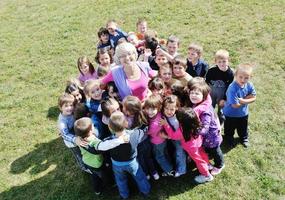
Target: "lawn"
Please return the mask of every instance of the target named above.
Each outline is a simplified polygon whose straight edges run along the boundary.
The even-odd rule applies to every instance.
[[[88,177],[78,170],[71,153],[65,147],[56,129],[56,123],[59,112],[57,108],[57,98],[63,91],[66,80],[77,75],[76,61],[79,56],[86,55],[94,60],[96,49],[97,31],[109,19],[116,19],[124,31],[135,31],[135,23],[140,16],[146,18],[150,28],[158,31],[159,37],[166,38],[173,33],[181,39],[181,52],[185,53],[190,42],[195,41],[204,46],[204,58],[212,65],[215,51],[222,48],[230,52],[232,67],[247,62],[253,63],[255,67],[252,81],[257,89],[257,101],[250,106],[250,134],[251,148],[245,149],[240,145],[231,150],[224,149],[226,168],[213,182],[203,185],[195,185],[192,181],[194,174],[190,172],[186,177],[163,179],[156,183],[152,183],[151,199],[285,199],[285,95],[285,30],[285,0],[268,1],[250,0],[229,1],[215,0],[209,2],[192,0],[186,1],[178,0],[174,1],[150,0],[140,1],[134,0],[124,1],[80,0],[76,1],[66,0],[0,0],[0,7],[0,103],[0,199],[94,199]],[[118,195],[116,188],[111,188],[99,199],[116,199]],[[132,198],[141,199],[135,191]]]

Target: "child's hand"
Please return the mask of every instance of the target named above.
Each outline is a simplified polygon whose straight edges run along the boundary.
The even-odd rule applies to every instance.
[[[168,139],[169,138],[165,133],[164,131],[160,131],[158,135],[163,139]]]
[[[243,98],[238,98],[240,104],[245,105],[243,104],[247,104],[246,100]]]
[[[124,142],[127,143],[130,141],[130,135],[124,134],[126,135],[122,135],[123,139]]]
[[[161,48],[157,48],[156,51],[156,55],[163,55],[164,53],[164,52]]]
[[[151,49],[148,48],[144,50],[144,56],[146,57],[150,57],[152,54]]]
[[[76,145],[79,146],[87,147],[88,146],[88,142],[84,140],[80,137],[77,136],[75,140]]]
[[[166,119],[160,119],[159,124],[162,126],[166,125],[167,123]]]
[[[226,101],[222,99],[219,101],[219,105],[222,109],[224,106]]]

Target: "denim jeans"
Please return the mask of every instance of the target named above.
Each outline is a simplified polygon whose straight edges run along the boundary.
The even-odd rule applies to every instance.
[[[176,172],[180,173],[181,174],[185,174],[186,172],[186,155],[183,148],[182,149],[181,142],[177,140],[172,140],[172,142],[175,147],[175,154],[176,168]]]
[[[127,180],[128,180],[127,175],[127,173],[131,174],[132,176],[135,180],[140,192],[144,194],[145,195],[149,194],[150,190],[150,185],[147,179],[145,174],[138,163],[136,159],[132,160],[132,161],[125,165],[120,166],[113,163],[113,170],[115,177],[116,183],[118,187],[120,195],[123,199],[125,199],[129,197],[129,190]]]
[[[173,167],[169,161],[168,156],[168,155],[166,147],[166,141],[162,142],[164,143],[158,144],[153,144],[153,150],[155,157],[156,160],[164,172],[169,172],[173,170]]]
[[[212,148],[205,148],[206,153],[210,156],[209,157],[214,159],[214,166],[218,168],[221,168],[224,164],[224,157],[222,151],[220,147],[220,144],[219,146]]]
[[[138,154],[137,159],[140,165],[145,173],[145,174],[150,175],[152,175],[158,172],[156,171],[155,167],[154,162],[152,154],[152,147],[149,138],[146,138],[144,141],[140,142],[137,148],[138,152]]]

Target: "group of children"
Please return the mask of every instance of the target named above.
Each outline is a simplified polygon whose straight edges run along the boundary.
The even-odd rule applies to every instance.
[[[253,84],[249,82],[252,72],[252,66],[247,64],[239,65],[234,72],[229,66],[229,52],[225,50],[218,50],[215,55],[215,65],[209,69],[207,63],[201,58],[203,50],[201,46],[194,44],[189,45],[187,59],[179,53],[179,39],[175,36],[170,36],[167,41],[158,38],[156,32],[148,29],[146,20],[137,21],[137,33],[131,32],[127,34],[118,27],[115,21],[111,20],[103,27],[98,32],[99,41],[97,45],[97,53],[95,57],[96,68],[86,56],[79,57],[77,65],[80,73],[78,77],[68,81],[64,94],[60,96],[58,104],[61,112],[58,121],[60,133],[66,146],[72,151],[81,169],[91,174],[95,194],[101,194],[103,187],[107,182],[112,180],[112,172],[121,197],[125,199],[129,197],[129,191],[127,183],[127,174],[131,175],[136,182],[140,192],[146,197],[150,192],[150,179],[158,180],[162,176],[168,176],[179,177],[187,173],[187,161],[192,160],[195,164],[200,174],[193,179],[198,183],[212,182],[214,176],[220,173],[225,166],[223,154],[220,147],[222,142],[221,129],[221,124],[224,124],[224,140],[229,146],[234,146],[234,133],[236,129],[243,147],[249,147],[248,132],[248,104],[254,102],[256,94]],[[139,56],[138,60],[149,63],[151,68],[158,71],[157,76],[151,79],[148,84],[149,91],[147,96],[142,102],[137,96],[129,96],[121,99],[115,84],[112,82],[107,85],[102,85],[101,79],[116,65],[113,56],[118,44],[128,42],[135,46]],[[218,117],[213,109],[218,106]],[[213,158],[212,164],[208,158]]]

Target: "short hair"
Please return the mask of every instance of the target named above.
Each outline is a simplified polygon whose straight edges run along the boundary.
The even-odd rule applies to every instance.
[[[162,79],[158,77],[154,77],[154,78],[150,80],[148,84],[148,88],[152,91],[153,90],[160,90],[165,88],[165,85]]]
[[[111,51],[112,50],[110,50],[107,48],[102,48],[98,49],[98,50],[96,54],[95,59],[96,63],[100,64],[99,58],[100,60],[100,55],[106,54],[107,53],[109,55],[110,59],[110,63],[113,63],[113,55]]]
[[[91,119],[87,117],[82,117],[84,118],[81,118],[75,121],[74,126],[74,131],[76,135],[81,137],[83,138],[88,136],[88,134],[92,129],[92,121]]]
[[[188,50],[192,50],[196,51],[199,56],[201,56],[201,55],[203,51],[203,47],[200,45],[193,43],[191,43],[188,48]]]
[[[84,89],[83,88],[85,95],[90,97],[90,94],[93,88],[96,86],[100,87],[100,81],[98,80],[89,80],[85,82]]]
[[[169,43],[177,43],[178,47],[180,43],[179,38],[173,35],[171,35],[170,37],[169,35],[166,45]]]
[[[147,23],[147,21],[145,19],[139,18],[136,24],[137,27],[138,25],[143,23]]]
[[[189,81],[187,85],[188,89],[188,93],[189,92],[192,90],[193,90],[197,89],[201,91],[203,95],[203,100],[207,100],[206,99],[211,90],[209,86],[204,79],[205,78],[199,77],[195,77],[190,80]]]
[[[154,37],[146,37],[145,40],[145,48],[151,49],[153,55],[154,55],[157,48],[159,44],[157,39]]]
[[[74,119],[76,120],[84,117],[88,117],[90,113],[88,107],[83,103],[77,103],[74,110]]]
[[[188,68],[187,67],[187,62],[186,58],[180,55],[178,55],[174,57],[173,62],[174,65],[179,65],[183,66],[184,69]]]
[[[236,69],[235,71],[235,75],[237,75],[238,72],[243,72],[249,75],[252,75],[253,69],[253,65],[249,63],[245,63],[243,64],[239,64]]]
[[[117,27],[118,26],[117,22],[113,19],[109,20],[108,20],[106,24],[106,28],[110,23],[114,23]]]
[[[229,59],[229,52],[227,50],[221,49],[219,50],[215,53],[215,60],[220,59]]]
[[[123,55],[125,55],[129,53],[133,53],[135,54],[135,58],[137,61],[138,55],[137,51],[135,47],[135,46],[130,43],[126,42],[124,42],[122,43],[117,45],[116,48],[114,58],[114,60],[116,64],[121,64],[120,61],[120,57]]]
[[[122,132],[125,128],[125,124],[126,120],[124,114],[122,112],[118,111],[117,111],[113,113],[112,113],[110,117],[109,123],[108,125],[110,130],[116,132]]]
[[[157,32],[154,30],[149,29],[145,32],[144,37],[145,41],[148,37],[151,38],[157,38]]]
[[[82,56],[78,58],[77,65],[78,69],[83,76],[82,70],[81,72],[80,66],[84,64],[85,62],[89,67],[89,71],[92,75],[95,71],[95,69],[93,65],[90,61],[87,56]]]
[[[162,99],[160,95],[155,95],[153,94],[147,98],[144,103],[144,108],[157,108],[159,112],[161,110],[162,104]]]
[[[73,95],[66,93],[62,94],[58,99],[58,105],[60,109],[61,109],[64,104],[66,103],[70,103],[75,104],[75,97]]]
[[[168,103],[169,104],[175,103],[177,107],[178,108],[179,108],[181,104],[180,103],[179,98],[175,95],[168,95],[170,96],[166,96],[163,101],[163,106],[162,104],[163,108],[164,111],[164,109]]]
[[[107,34],[108,36],[109,34],[109,33],[107,29],[108,28],[102,27],[101,27],[98,32],[99,33],[97,33],[99,38],[103,35]]]

